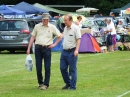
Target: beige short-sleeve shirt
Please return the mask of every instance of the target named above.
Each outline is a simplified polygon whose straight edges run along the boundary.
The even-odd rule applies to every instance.
[[[35,38],[35,44],[44,45],[49,45],[53,43],[53,35],[57,36],[58,38],[61,34],[60,31],[53,25],[49,23],[48,26],[44,26],[42,25],[44,24],[40,23],[36,25],[35,26],[33,30],[32,35],[35,36],[36,40]]]
[[[63,49],[70,49],[76,47],[76,45],[77,39],[81,38],[81,34],[80,30],[78,26],[74,24],[72,24],[70,28],[65,27],[64,30],[63,35],[64,33],[63,47]]]

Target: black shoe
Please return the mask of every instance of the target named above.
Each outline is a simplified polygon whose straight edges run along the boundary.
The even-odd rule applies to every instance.
[[[75,90],[77,89],[70,88],[67,90]]]
[[[69,89],[71,87],[68,85],[66,85],[61,89],[66,90],[64,89]]]

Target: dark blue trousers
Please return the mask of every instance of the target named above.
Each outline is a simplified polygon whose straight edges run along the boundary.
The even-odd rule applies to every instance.
[[[66,85],[70,86],[71,89],[76,89],[77,75],[77,67],[76,69],[77,59],[79,57],[76,56],[75,58],[74,54],[74,50],[72,51],[70,51],[62,50],[60,61],[60,68],[63,79],[66,84]]]
[[[35,53],[36,65],[36,69],[38,82],[39,84],[43,84],[47,86],[49,86],[50,76],[51,71],[50,73],[51,67],[51,49],[49,48],[36,45],[35,46]],[[44,69],[45,73],[44,77],[44,81],[43,82],[42,68],[42,60],[44,60]]]

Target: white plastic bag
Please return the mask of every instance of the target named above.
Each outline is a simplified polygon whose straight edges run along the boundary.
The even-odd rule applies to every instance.
[[[28,71],[32,71],[33,65],[33,61],[30,54],[29,53],[26,57],[25,64],[25,66]]]

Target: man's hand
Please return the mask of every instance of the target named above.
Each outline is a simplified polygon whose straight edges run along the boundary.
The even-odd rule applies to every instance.
[[[80,37],[78,40],[77,38],[76,46],[76,50],[75,48],[74,55],[75,57],[78,56],[78,52],[80,44],[80,39],[81,41]]]
[[[76,50],[75,49],[74,54],[75,57],[78,56],[78,51]]]
[[[52,44],[47,48],[52,48],[56,46],[56,44]]]
[[[55,43],[51,44],[48,48],[53,48],[54,47],[59,43],[63,36],[63,34],[61,34],[58,38]]]
[[[30,49],[29,49],[25,52],[28,54],[30,54]]]

